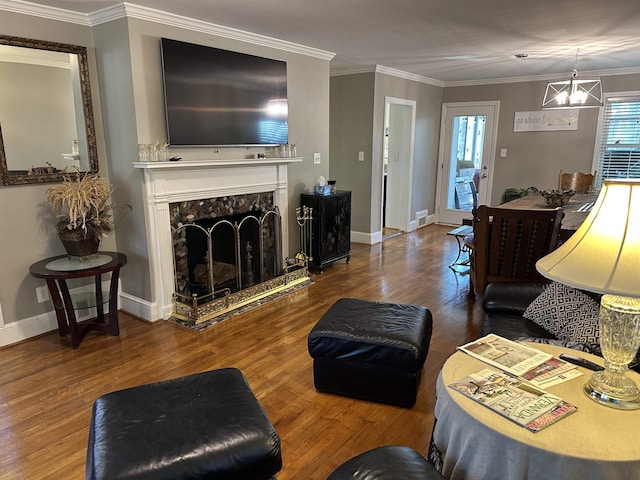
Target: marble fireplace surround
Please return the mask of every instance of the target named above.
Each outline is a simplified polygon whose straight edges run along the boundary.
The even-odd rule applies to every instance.
[[[134,162],[134,167],[143,170],[143,190],[147,239],[151,277],[152,298],[157,307],[155,315],[167,320],[173,311],[174,276],[173,247],[170,224],[169,203],[235,195],[265,192],[273,192],[274,205],[280,209],[282,229],[282,251],[286,257],[288,250],[287,230],[288,220],[288,164],[303,161],[299,156],[294,158],[281,158],[171,161],[161,162]]]

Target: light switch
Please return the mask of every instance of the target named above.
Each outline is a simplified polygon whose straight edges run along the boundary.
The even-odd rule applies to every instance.
[[[313,159],[314,163],[315,164],[320,164],[321,162],[321,154],[319,153],[314,153]]]
[[[501,157],[505,158],[507,155],[507,149],[504,149],[504,148],[500,150],[500,157]]]
[[[362,162],[364,161],[364,152],[362,151],[361,150],[358,154],[358,160]]]

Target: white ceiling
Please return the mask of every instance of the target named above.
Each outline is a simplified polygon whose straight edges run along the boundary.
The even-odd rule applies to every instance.
[[[576,54],[579,49],[578,71],[582,73],[612,70],[616,73],[640,72],[640,0],[134,0],[133,4],[267,36],[335,53],[331,66],[332,70],[372,68],[378,65],[418,75],[449,85],[525,77],[568,76],[574,67]],[[89,14],[122,3],[116,0],[38,0],[33,3]],[[518,53],[528,53],[528,58],[521,60],[513,57]]]

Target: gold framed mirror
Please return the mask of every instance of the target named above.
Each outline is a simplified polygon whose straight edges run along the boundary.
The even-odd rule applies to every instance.
[[[61,181],[65,172],[98,172],[98,160],[86,47],[0,35],[0,179],[3,185],[10,185],[57,182]]]

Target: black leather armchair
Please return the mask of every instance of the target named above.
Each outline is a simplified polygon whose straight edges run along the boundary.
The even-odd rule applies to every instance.
[[[482,332],[482,336],[492,333],[514,340],[526,338],[544,338],[555,339],[556,337],[548,331],[522,316],[529,304],[543,292],[546,284],[542,283],[491,283],[486,288],[483,300],[483,308],[486,314]]]

